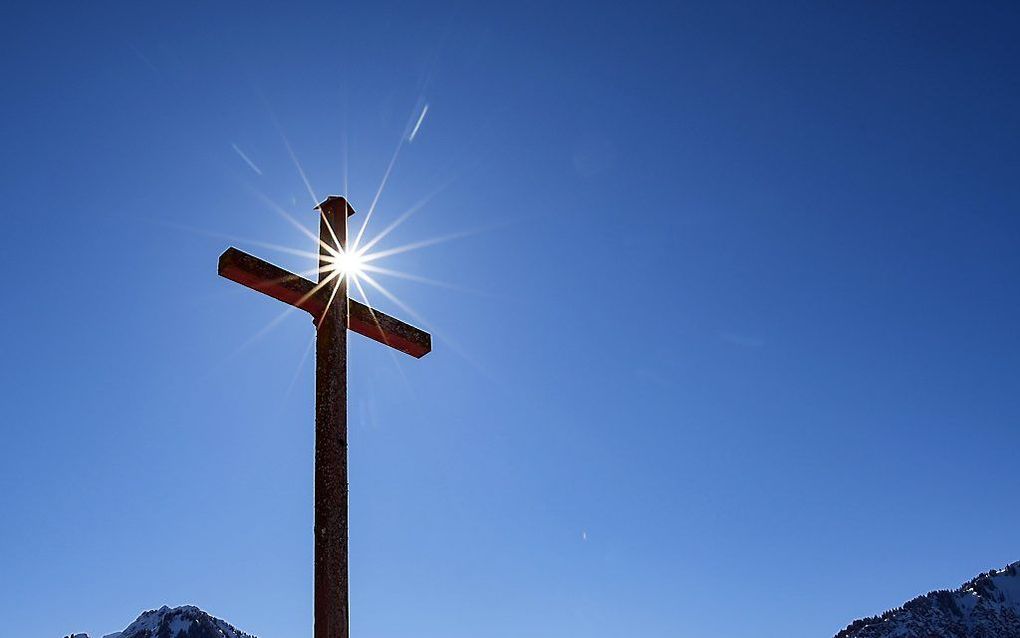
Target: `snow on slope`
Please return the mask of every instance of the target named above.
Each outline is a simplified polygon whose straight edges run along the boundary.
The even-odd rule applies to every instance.
[[[837,634],[836,638],[1020,638],[1020,561],[1001,569],[981,574],[955,590],[938,590],[918,597],[893,610],[888,611],[879,616],[858,620]]]
[[[214,617],[194,606],[182,606],[174,608],[164,606],[156,610],[145,611],[132,623],[122,631],[107,635],[103,638],[256,638],[239,630],[224,621]],[[84,634],[76,634],[68,638],[89,638]]]

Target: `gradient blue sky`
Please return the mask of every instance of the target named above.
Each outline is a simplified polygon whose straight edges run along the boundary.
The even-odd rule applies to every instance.
[[[311,249],[309,241],[264,203],[269,197],[313,229],[312,203],[285,139],[317,195],[348,190],[360,221],[409,122],[430,105],[414,143],[404,143],[368,233],[440,189],[383,247],[462,232],[461,238],[392,257],[386,265],[453,285],[453,289],[386,278],[389,289],[427,320],[437,339],[434,353],[419,362],[354,336],[350,345],[352,633],[370,637],[827,636],[852,620],[1017,559],[1020,321],[1020,19],[1015,4],[868,3],[644,4],[459,3],[39,3],[7,7],[0,28],[4,299],[0,381],[4,387],[0,476],[0,634],[28,638],[120,630],[144,609],[192,602],[263,638],[311,635],[312,378],[310,321],[296,312],[253,341],[283,307],[215,276],[216,256],[231,243],[297,270],[309,262],[222,235]],[[407,315],[375,294],[381,309]]]

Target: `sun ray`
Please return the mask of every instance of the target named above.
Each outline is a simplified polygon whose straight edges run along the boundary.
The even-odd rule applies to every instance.
[[[274,284],[293,280],[297,278],[309,277],[315,275],[326,272],[330,272],[335,270],[334,266],[330,265],[326,265],[303,271],[298,272],[293,275],[287,275],[274,280],[268,280],[268,283]]]
[[[366,229],[391,173],[397,159],[405,141],[403,134],[401,137],[384,173],[382,179],[368,210],[359,230],[352,245],[355,246],[359,245],[361,239]]]
[[[270,285],[292,281],[296,278],[306,278],[321,272],[325,272],[333,269],[333,266],[324,266],[313,269],[293,273],[274,279],[268,279],[265,283]],[[205,303],[203,300],[220,298],[226,295],[232,295],[241,291],[233,289],[217,290],[214,292],[190,297],[191,301]]]
[[[309,251],[302,250],[276,244],[246,238],[234,237],[233,241],[254,246],[262,247],[267,249],[289,254],[304,257],[311,259],[318,259],[318,255]]]
[[[361,273],[368,272],[384,275],[415,282],[456,291],[488,297],[494,297],[495,295],[478,290],[459,286],[443,281],[428,278],[397,270],[381,267],[366,263],[361,265]]]
[[[476,231],[464,231],[436,237],[407,244],[369,254],[365,254],[362,258],[362,261],[367,262],[375,261],[381,258],[390,256],[458,239],[476,234],[483,231],[474,230]]]
[[[412,110],[407,122],[385,172],[367,213],[352,245],[358,247],[383,191],[392,172],[393,168],[401,150],[404,146],[408,139],[407,133],[411,126],[411,122],[414,121],[417,105],[414,111]]]
[[[402,224],[413,215],[423,208],[429,201],[444,190],[455,180],[451,179],[445,182],[414,204],[364,245],[363,247],[359,247],[360,251],[367,252],[390,233]]]
[[[282,311],[267,324],[257,332],[246,340],[218,364],[214,365],[209,374],[214,373],[216,369],[238,356],[252,345],[264,337],[277,327],[306,301],[322,289],[326,285],[339,275],[339,271],[328,268],[322,270],[331,270],[330,274],[322,281],[315,284],[311,290],[300,298],[292,305],[288,304]]]
[[[263,202],[302,233],[314,241],[321,247],[325,249],[333,256],[338,256],[339,253],[332,247],[322,241],[302,224],[278,204],[266,195],[254,189],[252,189],[255,194],[263,200]]]
[[[427,323],[419,314],[400,300],[371,276],[362,271],[360,278],[362,278],[389,300],[424,325]]]
[[[260,168],[238,147],[236,143],[232,143],[231,145],[234,150],[240,157],[254,172],[260,176],[264,175],[263,174]]]
[[[151,222],[173,229],[213,238],[224,239],[230,241],[248,245],[261,247],[280,252],[314,259],[318,259],[318,254],[312,252],[278,244],[263,241],[229,234],[222,233],[162,220],[155,219]]]
[[[358,278],[354,277],[353,279],[355,286],[359,291],[364,302],[369,311],[373,321],[384,336],[384,344],[389,345],[385,338],[385,334],[377,317],[376,312]],[[410,384],[403,369],[400,364],[395,352],[392,348],[387,347],[386,349],[394,365],[405,384],[406,388],[410,391]]]
[[[427,198],[418,202],[399,216],[392,222],[375,236],[366,243],[363,247],[358,247],[363,251],[368,251],[376,244],[398,227],[419,210],[428,202]]]
[[[303,366],[315,343],[316,339],[313,337],[308,340],[308,344],[305,349],[298,363],[293,376],[281,400],[281,404],[285,402],[289,397],[300,375]]]
[[[371,276],[362,271],[361,277],[384,296],[414,318],[418,322],[436,338],[444,342],[454,352],[482,374],[491,379],[493,378],[490,372],[484,368],[468,355],[464,349],[451,339],[442,337],[442,333],[433,326],[421,315],[390,292]]]
[[[408,138],[408,142],[413,142],[423,122],[428,111],[429,105],[426,103],[423,108],[419,117]]]
[[[404,147],[416,139],[431,109],[422,94],[409,116],[407,123],[395,146],[360,225],[352,237],[332,226],[332,220],[320,210],[320,222],[325,221],[325,228],[311,228],[304,217],[297,217],[279,204],[249,185],[270,209],[318,245],[318,254],[257,240],[237,239],[241,242],[315,260],[317,266],[295,275],[301,277],[318,274],[323,280],[309,286],[310,290],[243,345],[240,349],[261,338],[313,295],[320,294],[319,299],[324,299],[322,292],[325,286],[333,284],[324,308],[329,312],[343,285],[349,298],[356,291],[368,306],[373,321],[379,326],[379,317],[369,302],[368,287],[373,289],[372,297],[379,294],[425,327],[429,324],[422,316],[380,282],[376,277],[388,277],[481,295],[486,293],[376,264],[385,258],[436,245],[488,231],[489,227],[454,232],[377,250],[383,241],[394,236],[394,232],[458,178],[454,176],[384,225],[380,232],[369,234],[369,227],[388,185]],[[319,199],[289,139],[270,109],[274,122],[291,161],[296,169],[313,204],[318,205]],[[350,115],[345,108],[342,115],[343,121],[341,148],[343,196],[348,198],[350,185],[350,143],[347,122]],[[451,349],[474,366],[479,366],[458,347],[447,339],[440,339],[449,344]],[[345,247],[341,247],[340,237],[352,239]],[[299,370],[308,354],[306,350],[299,364]],[[316,319],[316,327],[322,327],[321,316]]]
[[[317,243],[321,243],[318,238],[308,229],[291,215],[281,206],[262,192],[258,191],[253,188],[252,191],[271,209],[288,222],[303,234]]]
[[[349,152],[346,132],[345,130],[342,149],[343,159],[343,174],[342,179],[343,195],[345,199],[349,199]]]
[[[282,129],[278,127],[282,139],[286,147],[292,161],[305,185],[314,205],[318,204],[319,200],[314,191],[307,177],[305,172],[291,146],[287,137],[284,133]]]
[[[253,337],[242,345],[242,349],[251,343],[259,339],[274,328],[286,317],[292,312],[300,307],[302,304],[313,296],[339,274],[339,271],[333,270],[326,278],[319,282],[296,302],[292,305],[288,305],[286,309]]]
[[[321,316],[316,324],[317,330],[321,325],[322,321],[325,319],[339,289],[343,286],[343,281],[332,287],[332,291]],[[335,269],[319,284],[323,285],[335,278],[344,276],[343,272],[339,269]]]
[[[232,353],[231,358],[238,355],[259,340],[268,334],[273,330],[287,317],[298,308],[295,306],[286,306],[281,312],[262,328],[244,342]]]
[[[348,123],[348,105],[347,92],[342,88],[342,118],[341,137],[342,163],[343,167],[342,174],[342,181],[343,195],[345,199],[349,199],[349,146]]]
[[[332,226],[326,216],[324,211],[320,210],[320,220],[324,222],[333,241],[333,245],[336,247],[334,251],[334,256],[337,256],[336,251],[342,254],[344,251],[338,238]]]
[[[386,343],[385,334],[377,317],[376,312],[369,299],[358,277],[353,279],[355,286],[360,293],[365,304],[368,309],[373,321],[382,334],[384,339],[384,343]]]

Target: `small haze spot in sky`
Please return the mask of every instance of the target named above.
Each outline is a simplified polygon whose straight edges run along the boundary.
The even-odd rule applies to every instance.
[[[578,144],[572,154],[572,161],[575,171],[583,177],[590,178],[606,172],[611,169],[615,162],[615,149],[613,143],[608,139],[601,137],[589,137]]]
[[[133,45],[129,43],[128,47],[132,50],[136,57],[152,70],[159,74],[159,69],[140,49]]]
[[[587,542],[588,538],[587,532],[584,530],[582,530],[581,534],[581,538],[583,542]]]
[[[677,387],[675,382],[662,375],[645,368],[639,368],[634,371],[635,377],[642,377],[648,381],[665,388],[675,389]]]
[[[746,335],[728,332],[719,332],[718,335],[721,340],[734,345],[750,348],[760,348],[766,344],[762,339]]]

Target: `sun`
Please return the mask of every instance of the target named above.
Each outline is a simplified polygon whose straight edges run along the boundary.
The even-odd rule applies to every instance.
[[[350,280],[363,274],[365,265],[364,252],[361,250],[348,249],[335,255],[328,257],[329,265],[329,269],[339,274],[336,276],[345,276]]]

